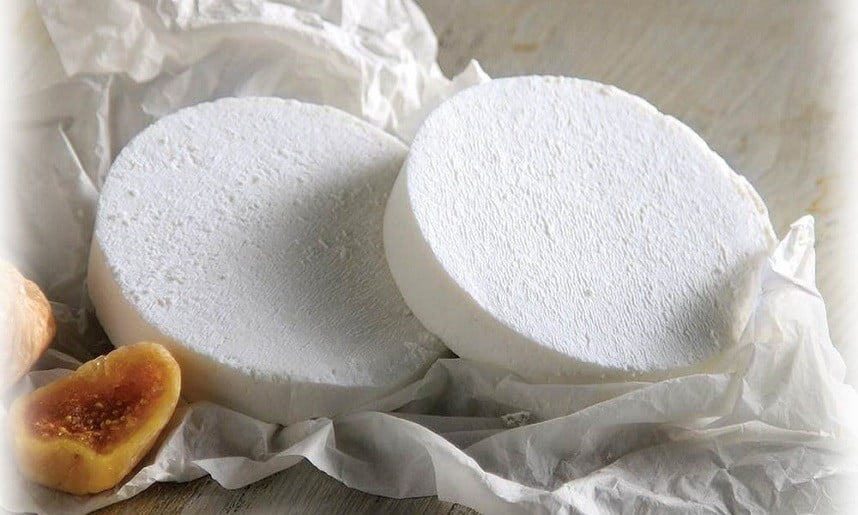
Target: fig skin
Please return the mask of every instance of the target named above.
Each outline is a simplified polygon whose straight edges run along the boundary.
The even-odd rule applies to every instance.
[[[161,344],[142,342],[120,348],[84,364],[74,372],[15,400],[9,412],[12,447],[20,472],[30,481],[73,494],[95,493],[111,488],[120,482],[148,452],[171,417],[178,401],[181,385],[180,368],[172,356]]]
[[[5,391],[20,379],[31,367],[52,342],[56,333],[56,322],[50,303],[36,283],[27,279],[10,263],[0,260],[0,391]]]

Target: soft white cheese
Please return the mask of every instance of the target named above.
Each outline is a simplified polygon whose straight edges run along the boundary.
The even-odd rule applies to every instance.
[[[609,86],[583,80],[548,77],[524,77],[496,80],[467,90],[442,103],[420,127],[387,205],[384,239],[389,266],[406,302],[421,321],[460,356],[506,367],[538,382],[654,375],[705,367],[736,340],[747,319],[753,294],[759,286],[758,268],[776,241],[763,203],[748,182],[736,174],[692,130],[638,98]]]
[[[166,343],[182,365],[184,393],[193,399],[210,399],[265,420],[285,423],[343,412],[387,393],[417,377],[446,350],[409,311],[396,288],[385,261],[382,242],[382,221],[386,199],[407,149],[393,137],[349,115],[330,108],[271,98],[240,98],[198,105],[165,117],[139,134],[118,156],[109,173],[101,194],[88,274],[88,288],[100,320],[113,343],[121,346],[145,339]]]

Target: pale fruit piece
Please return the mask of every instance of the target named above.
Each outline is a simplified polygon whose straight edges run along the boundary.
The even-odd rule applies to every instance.
[[[0,368],[0,391],[5,390],[22,377],[50,344],[56,334],[56,324],[49,301],[35,283],[27,279],[11,264],[0,261],[0,339]]]

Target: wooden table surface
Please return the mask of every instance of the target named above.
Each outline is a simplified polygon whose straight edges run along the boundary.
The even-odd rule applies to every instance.
[[[768,203],[775,228],[782,235],[791,222],[807,212],[816,216],[821,290],[828,300],[834,343],[845,341],[847,319],[839,315],[847,294],[832,271],[840,257],[841,229],[837,222],[838,207],[845,201],[840,182],[846,171],[837,164],[835,86],[838,82],[841,54],[834,3],[795,0],[694,2],[683,0],[581,0],[577,1],[477,0],[421,0],[420,4],[439,37],[441,68],[449,75],[457,72],[474,57],[490,75],[551,74],[583,77],[613,84],[641,96],[692,127],[739,172],[747,176]],[[131,500],[106,508],[103,513],[268,513],[468,513],[472,510],[433,498],[397,500],[377,497],[346,488],[306,462],[240,490],[225,490],[208,478],[185,484],[157,484]],[[840,345],[844,353],[853,357],[856,350]]]

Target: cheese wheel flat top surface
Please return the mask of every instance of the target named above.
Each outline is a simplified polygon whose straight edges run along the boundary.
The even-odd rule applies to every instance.
[[[182,364],[185,388],[195,397],[211,399],[264,419],[284,422],[337,413],[384,394],[416,377],[446,350],[420,323],[405,306],[385,263],[381,230],[385,201],[407,150],[398,140],[353,117],[331,108],[272,98],[232,98],[190,107],[164,118],[140,133],[116,158],[101,193],[89,271],[89,291],[106,332],[118,346],[144,339],[166,342]]]
[[[458,355],[504,366],[536,380],[603,374],[647,374],[698,366],[734,343],[749,314],[750,301],[758,285],[757,269],[776,241],[764,205],[752,187],[739,176],[690,129],[639,98],[612,87],[584,80],[553,77],[521,77],[495,80],[457,94],[435,110],[419,129],[389,202],[385,223],[385,246],[394,277],[414,313]]]

